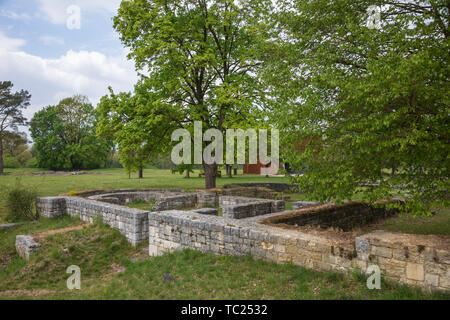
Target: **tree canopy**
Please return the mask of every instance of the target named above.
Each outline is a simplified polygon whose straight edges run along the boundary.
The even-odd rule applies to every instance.
[[[194,121],[201,121],[205,129],[216,128],[222,132],[233,123],[248,120],[257,108],[263,108],[264,89],[259,81],[258,73],[263,65],[259,55],[269,35],[268,14],[271,9],[271,1],[262,0],[246,2],[238,2],[231,0],[210,1],[206,0],[135,0],[122,2],[117,15],[114,19],[114,27],[119,32],[121,40],[130,51],[129,58],[134,59],[137,68],[142,75],[137,92],[149,92],[152,96],[152,103],[147,106],[151,109],[163,109],[172,116],[167,123],[170,126],[176,125],[179,129],[192,127]],[[208,165],[204,163],[206,188],[215,187],[216,163]],[[150,110],[149,114],[156,114]]]
[[[12,82],[8,81],[1,81],[0,84],[0,174],[3,174],[3,140],[7,129],[17,131],[19,125],[26,125],[27,122],[23,112],[30,104],[31,95],[26,90],[21,90],[14,93],[11,91],[13,86]]]
[[[99,118],[99,124],[97,128],[97,134],[101,137],[113,137],[114,143],[118,144],[120,161],[129,173],[133,171],[140,170],[140,178],[142,178],[142,169],[147,162],[165,152],[170,145],[170,133],[177,127],[172,120],[176,115],[177,110],[173,108],[169,109],[167,105],[156,104],[152,93],[145,91],[138,91],[138,94],[124,93],[115,94],[110,87],[110,95],[102,97],[98,106]]]
[[[346,200],[360,192],[363,199],[372,201],[397,194],[407,199],[406,206],[416,212],[425,212],[431,205],[442,204],[448,206],[449,174],[449,35],[449,3],[443,0],[423,1],[407,1],[329,0],[307,1],[284,1],[282,12],[277,18],[280,22],[278,26],[288,41],[278,44],[276,51],[280,58],[271,68],[279,70],[280,78],[286,85],[277,87],[276,120],[284,134],[285,157],[298,171],[304,171],[304,175],[292,178],[307,195],[318,200]],[[379,28],[373,28],[366,22],[371,18],[367,10],[373,4],[382,12]]]
[[[93,107],[84,96],[77,95],[72,97],[63,99],[55,106],[49,106],[36,113],[32,119],[30,131],[38,153],[37,158],[39,167],[48,168],[54,170],[74,170],[98,168],[104,164],[112,146],[110,142],[106,139],[99,139],[96,137],[97,115]]]

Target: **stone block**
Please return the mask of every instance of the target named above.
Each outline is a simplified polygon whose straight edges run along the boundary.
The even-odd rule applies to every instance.
[[[38,251],[40,247],[40,245],[32,236],[26,235],[17,235],[16,237],[16,241],[15,245],[18,255],[24,259],[29,260],[30,256]]]
[[[411,263],[407,263],[406,268],[406,278],[410,280],[421,281],[425,280],[424,279],[424,268],[422,264]]]

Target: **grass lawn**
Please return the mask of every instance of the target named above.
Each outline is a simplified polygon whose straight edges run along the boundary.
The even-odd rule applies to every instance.
[[[377,224],[368,227],[361,230],[365,233],[375,230],[384,230],[392,232],[398,232],[416,234],[423,234],[450,235],[450,209],[441,209],[430,217],[416,217],[406,214],[400,214],[399,216],[387,219]]]
[[[370,290],[366,288],[364,275],[348,275],[312,271],[289,264],[278,265],[274,263],[257,260],[247,257],[219,256],[186,250],[151,258],[142,250],[145,245],[134,249],[118,231],[101,224],[93,224],[81,230],[76,230],[50,236],[43,241],[40,251],[27,262],[14,255],[14,239],[16,234],[25,234],[42,230],[79,224],[80,220],[65,217],[54,220],[43,219],[36,223],[19,226],[12,229],[0,231],[1,242],[0,247],[1,266],[0,271],[0,299],[255,299],[450,299],[450,295],[436,292],[431,294],[423,293],[418,289],[382,281],[381,290]],[[69,291],[66,286],[67,277],[66,268],[70,265],[78,265],[81,270],[81,290]]]

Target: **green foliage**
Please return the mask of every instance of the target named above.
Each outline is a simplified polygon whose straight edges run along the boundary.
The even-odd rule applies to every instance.
[[[20,166],[25,166],[26,162],[32,158],[32,155],[30,151],[28,150],[24,150],[24,151],[17,155],[16,157],[19,162],[22,165]]]
[[[3,167],[6,168],[20,168],[21,166],[20,162],[17,159],[17,158],[7,155],[5,155],[3,159]]]
[[[305,172],[303,176],[294,178],[300,189],[316,200],[345,200],[360,192],[362,200],[372,201],[397,194],[407,199],[406,208],[416,213],[429,214],[429,208],[437,205],[448,206],[449,174],[449,81],[449,28],[441,21],[449,21],[448,2],[439,0],[416,3],[408,1],[375,1],[361,0],[331,1],[327,0],[305,1],[284,2],[283,15],[278,17],[280,28],[289,40],[273,49],[282,58],[274,62],[269,70],[279,70],[280,80],[286,84],[278,87],[275,118],[283,132],[284,155],[294,168]],[[369,29],[366,25],[368,16],[366,11],[370,5],[388,5],[383,7],[381,30]]]
[[[172,169],[172,173],[174,174],[176,173],[183,174],[185,171],[186,173],[186,178],[190,178],[190,173],[193,173],[194,165],[192,164],[180,164],[182,165],[178,165],[175,169]]]
[[[109,154],[107,161],[107,163],[106,167],[109,168],[123,168],[122,163],[121,165],[119,155],[117,152],[113,152]]]
[[[48,168],[54,170],[68,170],[91,169],[98,168],[105,165],[106,160],[111,148],[111,142],[106,139],[98,139],[95,133],[97,124],[96,113],[93,107],[88,101],[86,97],[80,96],[63,99],[57,106],[49,106],[36,113],[32,119],[30,132],[38,152],[37,156],[38,166],[44,168]]]
[[[2,136],[2,143],[3,149],[5,154],[14,157],[18,156],[21,153],[27,150],[28,148],[27,143],[27,139],[25,133],[19,133],[15,132],[5,131]]]
[[[131,95],[131,93],[120,93],[116,95],[110,87],[110,96],[103,96],[98,106],[99,118],[99,125],[97,129],[97,133],[99,137],[112,137],[114,141],[119,147],[119,156],[120,162],[127,171],[129,173],[142,169],[149,160],[163,152],[168,148],[171,130],[175,128],[170,123],[171,113],[166,113],[164,109],[152,108],[155,102],[150,94],[143,92],[139,95]]]
[[[11,92],[13,85],[10,81],[0,81],[0,174],[3,174],[3,143],[6,136],[10,136],[12,133],[7,133],[6,129],[17,131],[19,125],[27,125],[26,119],[22,111],[28,107],[31,96],[27,91],[23,90],[13,93]]]
[[[34,220],[38,218],[38,217],[35,211],[35,203],[37,195],[36,191],[27,187],[22,185],[19,180],[16,180],[16,185],[7,191],[6,200],[6,204],[8,212],[6,216],[6,220],[12,222],[16,222],[28,220]]]
[[[258,74],[263,64],[260,58],[261,49],[269,35],[268,15],[271,10],[271,1],[263,0],[251,1],[244,4],[229,0],[210,1],[204,0],[194,2],[187,0],[136,0],[122,2],[114,21],[114,27],[118,32],[124,45],[130,49],[129,58],[134,59],[138,70],[148,72],[150,76],[143,76],[134,90],[139,101],[145,101],[145,127],[158,129],[167,134],[172,132],[174,128],[185,128],[192,131],[193,121],[202,121],[204,129],[215,128],[223,132],[228,128],[240,123],[248,123],[257,118],[262,118],[259,112],[262,107],[266,92],[259,81]],[[207,170],[206,187],[215,187],[215,165],[211,170]]]
[[[28,168],[36,168],[38,167],[38,163],[36,158],[34,157],[32,158],[31,158],[25,163],[25,167]]]
[[[5,131],[1,137],[2,141],[3,153],[3,168],[17,168],[25,166],[27,161],[32,158],[32,154],[28,149],[26,134],[24,133],[13,132]]]

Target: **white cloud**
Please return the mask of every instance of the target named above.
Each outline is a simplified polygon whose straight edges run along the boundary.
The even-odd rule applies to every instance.
[[[31,16],[29,14],[25,13],[17,13],[13,11],[9,10],[1,9],[0,12],[0,16],[9,18],[15,20],[19,20],[26,21],[31,20]]]
[[[41,42],[48,46],[57,45],[63,45],[64,43],[64,39],[62,38],[48,35],[44,35],[39,38],[39,39]]]
[[[123,91],[131,91],[137,79],[133,63],[127,60],[125,50],[121,56],[111,57],[95,51],[68,51],[57,59],[48,59],[16,50],[23,43],[18,39],[9,39],[0,32],[0,62],[0,81],[11,80],[14,85],[14,90],[27,89],[32,96],[31,105],[24,113],[30,120],[35,112],[48,105],[53,105],[57,103],[63,98],[77,94],[87,95],[94,107],[103,95],[108,94],[107,87],[111,86],[116,92]]]
[[[39,0],[38,6],[43,18],[49,21],[54,24],[65,24],[68,17],[67,8],[72,5],[80,6],[82,15],[84,11],[85,12],[100,12],[102,11],[112,13],[116,12],[120,5],[121,0]]]
[[[8,38],[1,30],[0,33],[0,50],[17,51],[18,49],[26,44],[26,41],[22,39]]]

